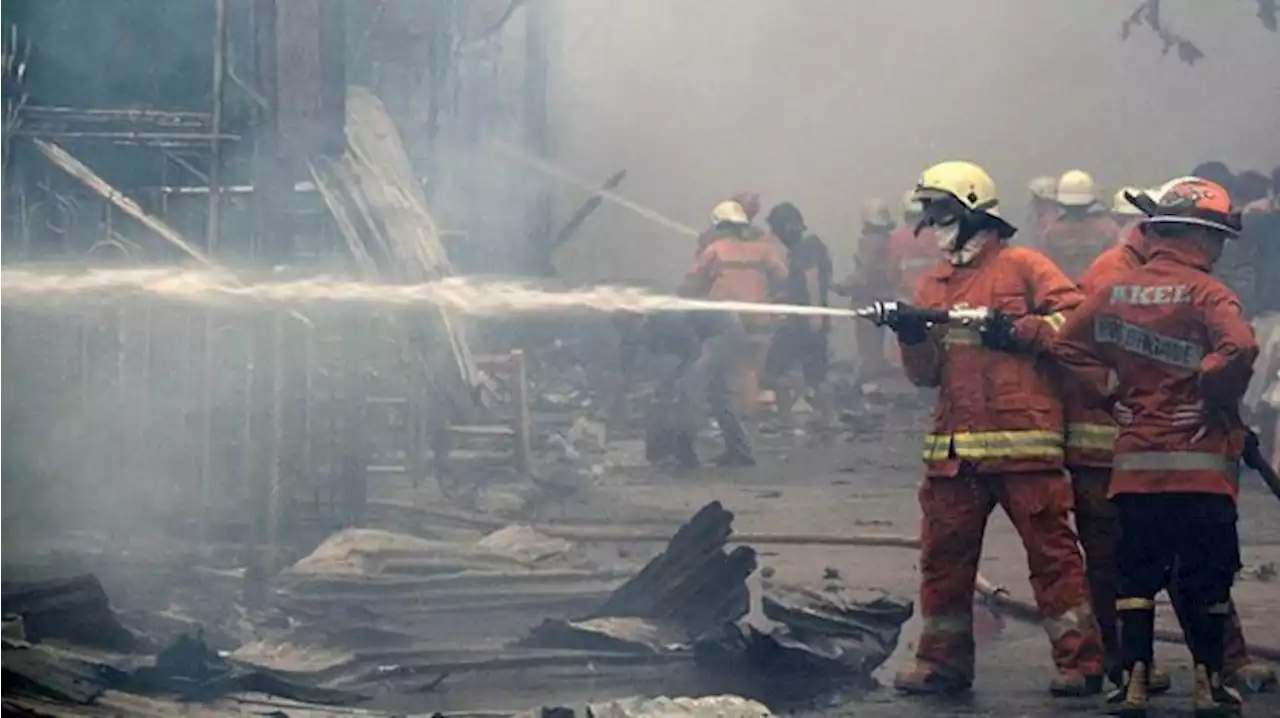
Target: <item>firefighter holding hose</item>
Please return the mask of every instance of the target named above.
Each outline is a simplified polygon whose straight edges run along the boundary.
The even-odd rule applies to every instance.
[[[1119,516],[1117,612],[1120,626],[1121,686],[1107,698],[1114,714],[1146,716],[1153,651],[1155,595],[1175,578],[1185,630],[1195,666],[1194,710],[1197,716],[1237,715],[1243,700],[1226,682],[1226,644],[1232,625],[1231,587],[1240,563],[1236,502],[1239,465],[1248,434],[1238,409],[1259,348],[1235,293],[1209,274],[1228,240],[1239,235],[1241,224],[1227,191],[1215,182],[1189,176],[1166,185],[1158,202],[1144,200],[1144,262],[1092,295],[1070,318],[1055,349],[1059,362],[1070,370],[1087,401],[1109,407],[1120,421],[1109,491]],[[1107,391],[1109,373],[1116,375],[1115,390]]]
[[[1087,593],[1083,562],[1071,522],[1072,486],[1064,471],[1062,406],[1043,357],[1069,312],[1082,301],[1076,286],[1047,257],[1030,248],[1007,245],[1016,229],[999,215],[995,184],[983,168],[965,161],[947,161],[924,170],[914,191],[924,213],[922,225],[932,227],[945,261],[921,278],[914,301],[922,309],[980,308],[984,321],[973,323],[931,323],[911,307],[900,307],[881,318],[897,335],[907,376],[916,385],[940,389],[925,447],[926,477],[918,495],[922,511],[920,604],[923,624],[914,667],[896,675],[895,687],[907,693],[952,693],[970,689],[974,676],[973,592],[987,519],[997,504],[1007,513],[1027,549],[1032,586],[1058,671],[1049,688],[1055,696],[1087,695],[1102,691],[1102,653]]]

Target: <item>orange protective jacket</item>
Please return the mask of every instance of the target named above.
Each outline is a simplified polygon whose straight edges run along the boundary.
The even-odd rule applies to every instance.
[[[1107,248],[1116,243],[1120,229],[1109,215],[1101,214],[1091,214],[1082,216],[1064,215],[1044,228],[1039,247],[1069,275],[1077,277]]]
[[[1066,429],[1066,463],[1068,467],[1111,467],[1117,432],[1116,424],[1109,411],[1085,401],[1081,392],[1071,390],[1069,377],[1064,383],[1067,387],[1063,394]],[[1114,284],[1145,261],[1140,233],[1135,237],[1107,248],[1080,277],[1078,284],[1084,296],[1088,298]]]
[[[1110,495],[1191,492],[1236,495],[1239,465],[1245,434],[1237,409],[1250,379],[1259,347],[1235,294],[1209,273],[1210,263],[1191,243],[1163,238],[1148,248],[1148,261],[1090,298],[1070,316],[1054,351],[1060,363],[1074,375],[1076,387],[1094,405],[1108,405],[1113,399],[1134,411],[1133,423],[1119,428],[1110,487]],[[1199,426],[1177,426],[1171,417],[1179,408],[1203,401],[1206,420]],[[1114,371],[1118,380],[1113,397],[1107,395],[1107,372]]]
[[[886,229],[878,229],[865,227],[858,241],[856,250],[853,257],[854,265],[853,274],[839,286],[839,292],[850,297],[855,305],[891,299],[893,293],[896,289],[890,251],[892,234]]]
[[[890,234],[888,249],[888,268],[897,296],[904,299],[915,296],[917,286],[921,278],[930,270],[944,262],[937,246],[935,231],[932,227],[923,227],[917,236],[914,231],[914,225],[903,225]]]
[[[722,236],[711,241],[698,256],[693,269],[685,280],[685,288],[688,293],[716,300],[755,302],[769,302],[779,298],[788,274],[788,265],[778,242],[766,239],[746,239],[730,236]],[[773,324],[767,315],[742,315],[743,326],[749,331],[767,331]]]
[[[899,343],[907,376],[915,385],[941,388],[923,454],[929,476],[957,476],[966,464],[978,473],[1042,472],[1064,467],[1062,404],[1054,383],[1047,352],[1064,320],[1063,313],[1075,309],[1082,300],[1077,287],[1049,259],[1034,249],[1009,246],[992,235],[972,263],[961,267],[944,263],[921,278],[914,303],[928,308],[989,307],[1014,318],[1015,337],[1028,348],[1016,354],[985,349],[976,330],[959,326],[935,326],[925,342],[911,346]]]

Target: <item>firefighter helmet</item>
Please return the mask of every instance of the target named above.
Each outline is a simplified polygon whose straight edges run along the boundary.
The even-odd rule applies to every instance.
[[[717,204],[713,209],[711,215],[711,224],[716,225],[723,224],[746,225],[750,225],[750,220],[742,205],[738,201],[728,200]]]
[[[1028,186],[1029,192],[1034,200],[1055,201],[1057,193],[1058,180],[1050,176],[1038,176],[1031,180]]]
[[[748,222],[753,221],[760,211],[762,207],[760,195],[758,193],[749,191],[743,191],[732,196],[729,200],[739,204],[742,208],[746,215]]]
[[[1093,178],[1086,172],[1079,170],[1069,170],[1058,179],[1056,190],[1056,201],[1063,206],[1074,207],[1086,207],[1093,204],[1097,201],[1096,188]]]
[[[1232,207],[1231,199],[1227,190],[1217,183],[1199,177],[1184,177],[1166,184],[1152,207],[1145,224],[1176,224],[1200,226],[1221,232],[1230,237],[1237,237],[1242,229],[1240,212]]]
[[[914,188],[906,191],[902,198],[902,211],[904,218],[910,218],[920,215],[923,211],[922,203],[916,198]]]
[[[864,225],[878,228],[891,229],[895,223],[888,204],[881,198],[871,198],[864,203],[862,210],[862,221]]]
[[[1015,228],[1000,216],[998,209],[998,199],[995,183],[985,169],[976,164],[966,161],[945,161],[924,169],[918,181],[913,196],[916,200],[928,203],[949,198],[958,202],[964,211],[972,215],[981,215],[993,219],[998,226],[997,230],[1001,237],[1010,237],[1016,232]]]
[[[1151,190],[1145,190],[1135,186],[1128,186],[1122,188],[1115,193],[1112,204],[1111,213],[1119,215],[1141,216],[1142,212],[1139,208],[1129,201],[1128,196],[1137,196],[1141,194],[1149,194]]]

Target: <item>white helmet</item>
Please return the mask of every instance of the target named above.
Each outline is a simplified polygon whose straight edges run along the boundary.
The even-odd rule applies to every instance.
[[[1144,194],[1150,195],[1150,191],[1134,186],[1129,186],[1121,188],[1114,194],[1111,212],[1116,215],[1139,216],[1143,214],[1140,209],[1133,204],[1126,195],[1138,196]]]
[[[1033,199],[1049,201],[1054,201],[1056,197],[1058,184],[1058,180],[1049,176],[1038,176],[1030,181],[1028,185],[1028,189]]]
[[[1094,204],[1097,200],[1095,184],[1093,178],[1086,172],[1079,170],[1069,170],[1059,178],[1056,191],[1056,201],[1063,206],[1074,207],[1086,207]]]
[[[902,210],[904,218],[917,216],[923,213],[923,203],[916,196],[915,189],[911,188],[906,191],[902,199]]]
[[[742,205],[735,201],[723,201],[716,205],[711,214],[711,224],[716,225],[724,223],[738,225],[749,225],[750,221]]]

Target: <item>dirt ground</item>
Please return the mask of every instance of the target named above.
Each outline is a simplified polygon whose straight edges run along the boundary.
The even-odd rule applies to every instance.
[[[888,432],[866,432],[856,437],[837,437],[815,446],[813,437],[769,440],[757,468],[729,471],[707,468],[684,474],[663,474],[640,468],[611,473],[596,480],[592,488],[543,508],[543,519],[551,522],[595,516],[601,523],[685,517],[710,500],[717,500],[736,513],[735,531],[755,533],[883,533],[916,535],[919,511],[914,494],[919,481],[918,430],[906,427]],[[981,630],[977,682],[972,697],[942,701],[904,698],[885,688],[856,702],[822,711],[822,715],[891,716],[1051,716],[1098,713],[1098,700],[1051,700],[1044,689],[1053,672],[1047,642],[1040,628],[1009,621],[1001,628],[989,626]],[[758,546],[761,566],[773,568],[776,581],[817,582],[828,568],[835,569],[848,585],[877,587],[914,597],[917,587],[914,551],[897,548]],[[1280,561],[1280,506],[1257,480],[1246,477],[1241,500],[1241,532],[1246,569],[1235,593],[1248,641],[1280,647],[1276,584],[1249,578],[1251,568]],[[1017,598],[1031,599],[1022,547],[1008,520],[997,511],[990,522],[981,572],[1010,589]],[[1190,668],[1185,648],[1158,643],[1159,661],[1173,674],[1174,692],[1158,701],[1156,715],[1189,715]],[[906,625],[898,651],[876,675],[887,684],[895,671],[909,662],[920,625],[917,617]],[[1245,715],[1280,715],[1280,695],[1254,697]],[[1161,626],[1174,629],[1171,609],[1160,611]]]

